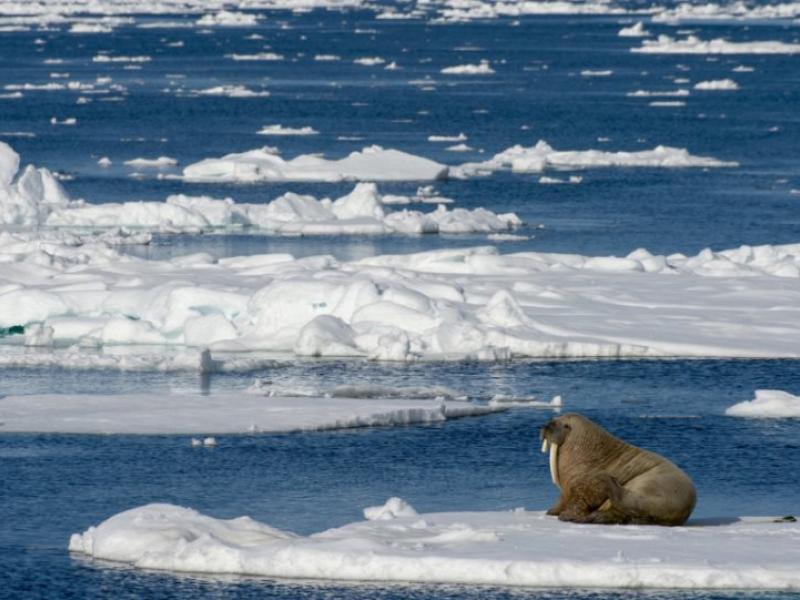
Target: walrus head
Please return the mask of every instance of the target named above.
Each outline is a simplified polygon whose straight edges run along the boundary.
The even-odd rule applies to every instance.
[[[553,419],[540,429],[541,451],[546,454],[549,450],[549,464],[552,481],[556,486],[561,487],[558,464],[559,450],[566,445],[575,446],[587,430],[598,430],[607,436],[606,432],[581,415],[574,413],[569,413]]]

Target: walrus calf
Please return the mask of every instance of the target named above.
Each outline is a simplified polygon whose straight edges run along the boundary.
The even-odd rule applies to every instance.
[[[549,461],[552,480],[561,492],[558,502],[548,510],[547,515],[557,515],[560,520],[584,523],[621,524],[682,525],[689,517],[696,503],[696,491],[691,479],[677,466],[662,456],[626,443],[583,416],[572,413],[555,418],[541,428],[542,452],[550,452]]]

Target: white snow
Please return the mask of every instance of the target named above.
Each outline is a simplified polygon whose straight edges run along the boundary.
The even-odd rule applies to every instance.
[[[149,569],[220,574],[244,574],[278,578],[476,584],[511,586],[586,588],[739,589],[796,590],[800,587],[800,524],[759,517],[692,521],[684,527],[627,526],[605,527],[563,523],[542,513],[517,509],[505,512],[417,513],[407,502],[393,497],[384,506],[365,509],[368,519],[305,537],[282,531],[244,516],[229,520],[216,519],[189,509],[167,504],[151,504],[122,512],[70,539],[69,551]]]
[[[379,146],[370,146],[338,160],[329,160],[317,155],[301,155],[287,161],[267,147],[240,153],[229,154],[217,159],[207,159],[187,166],[183,171],[185,179],[192,181],[218,181],[241,182],[268,181],[324,181],[331,182],[347,180],[392,181],[435,180],[447,177],[448,170],[446,166],[424,158],[393,149],[385,149]]]
[[[694,89],[708,91],[729,91],[738,90],[739,88],[738,84],[734,81],[730,79],[723,79],[719,80],[715,80],[701,81],[694,85]]]
[[[800,397],[781,390],[756,390],[754,399],[736,404],[726,409],[725,414],[729,416],[752,418],[800,418]]]
[[[502,169],[509,169],[514,172],[527,173],[538,173],[550,168],[561,169],[578,169],[608,167],[645,167],[674,168],[697,167],[737,167],[737,163],[723,161],[710,157],[692,155],[686,149],[663,146],[658,146],[651,150],[627,152],[610,152],[598,150],[572,151],[558,151],[541,139],[534,147],[527,147],[517,145],[509,148],[486,161],[479,163],[467,163],[457,168],[450,168],[451,175],[458,177],[465,177],[487,173]]]
[[[688,36],[684,39],[678,39],[665,35],[661,35],[655,40],[644,40],[640,47],[631,48],[631,52],[665,54],[791,54],[800,53],[800,44],[775,41],[741,42],[731,42],[721,38],[704,41],[693,35]]]
[[[263,128],[256,133],[261,135],[276,136],[301,136],[316,135],[320,132],[309,126],[303,126],[298,128],[290,127],[285,127],[278,124],[261,127]]]
[[[452,75],[488,75],[496,73],[487,60],[481,60],[479,64],[469,64],[446,67],[441,69],[441,73]]]
[[[644,24],[640,21],[633,25],[620,29],[617,36],[624,37],[646,37],[650,35],[649,31],[645,30]]]
[[[26,432],[84,434],[136,434],[151,435],[174,434],[234,434],[329,430],[361,427],[390,426],[440,422],[454,418],[486,415],[508,408],[501,405],[488,406],[464,401],[390,398],[302,397],[259,396],[252,394],[229,392],[209,395],[153,394],[83,394],[77,395],[57,394],[7,396],[0,398],[0,432]]]

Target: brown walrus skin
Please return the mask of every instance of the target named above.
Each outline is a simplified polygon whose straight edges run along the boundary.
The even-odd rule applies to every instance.
[[[691,479],[677,466],[662,456],[626,443],[583,416],[572,413],[555,418],[541,428],[542,451],[550,450],[551,477],[561,492],[560,499],[546,514],[557,515],[560,520],[584,523],[621,524],[681,525],[688,519],[696,503],[696,491]]]

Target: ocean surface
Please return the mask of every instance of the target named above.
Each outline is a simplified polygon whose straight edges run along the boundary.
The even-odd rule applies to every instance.
[[[138,27],[164,18],[142,18],[109,34],[74,35],[63,30],[0,32],[0,86],[58,81],[57,72],[83,82],[111,76],[120,90],[94,95],[69,90],[25,91],[22,98],[0,98],[0,136],[28,162],[60,172],[69,195],[95,203],[162,199],[174,193],[230,197],[243,202],[266,202],[287,191],[334,197],[348,192],[353,184],[191,184],[167,177],[193,161],[275,144],[285,156],[320,152],[334,158],[376,143],[451,164],[482,160],[515,144],[532,145],[541,138],[560,150],[643,150],[666,144],[741,165],[733,169],[590,169],[579,185],[541,185],[537,175],[494,174],[490,177],[436,182],[435,189],[461,207],[518,213],[528,240],[498,244],[504,253],[523,250],[622,255],[640,247],[663,254],[800,241],[800,118],[800,72],[797,55],[685,56],[633,54],[639,39],[616,36],[624,17],[550,16],[453,24],[375,20],[373,11],[315,12],[274,12],[256,26],[244,28]],[[172,502],[225,518],[245,515],[304,535],[360,519],[361,509],[400,495],[419,511],[545,509],[556,499],[544,456],[538,452],[538,428],[553,415],[549,410],[522,409],[433,425],[301,434],[221,436],[215,449],[192,449],[187,436],[0,435],[0,598],[674,598],[789,598],[775,593],[554,590],[523,590],[453,586],[348,585],[149,573],[69,556],[67,538],[122,510],[151,502]],[[497,394],[564,398],[565,410],[584,413],[624,439],[669,456],[693,477],[700,493],[695,517],[799,514],[800,421],[725,418],[724,409],[765,387],[800,392],[800,360],[667,360],[382,364],[356,360],[282,360],[259,372],[209,375],[30,369],[0,369],[0,394],[106,392],[211,393],[243,389],[259,376],[281,385],[330,389],[340,384],[446,385],[483,401]],[[217,257],[257,253],[332,254],[341,259],[493,243],[483,235],[275,237],[237,234],[156,236],[152,244],[126,250],[152,259],[205,251]],[[706,23],[677,26],[647,24],[654,34],[690,30],[703,38],[797,41],[797,23]],[[655,107],[628,92],[691,88],[672,79],[711,80],[731,77],[741,85],[737,92],[691,92],[680,107]],[[189,91],[233,84],[269,90],[270,97],[240,98],[198,96]],[[122,161],[163,155],[176,158],[179,167],[137,176]],[[489,77],[444,77],[442,67],[491,60],[497,73]],[[255,133],[266,125],[313,126],[319,136],[266,138]],[[426,137],[462,133],[475,151],[453,153]],[[226,54],[279,52],[285,60],[265,62],[233,61]],[[92,62],[104,50],[120,56],[150,56],[150,63]],[[355,58],[375,56],[398,62],[397,71],[353,64]],[[418,184],[381,184],[380,191],[413,194]],[[608,77],[581,77],[581,70],[612,70]],[[316,54],[340,54],[337,62],[314,61]],[[196,17],[177,15],[169,21],[189,25]],[[74,126],[50,124],[53,119],[77,118]],[[103,155],[114,161],[108,168],[96,164]],[[742,64],[753,72],[731,72]]]

